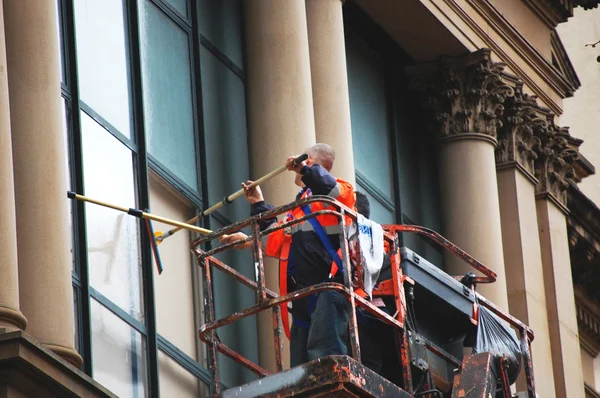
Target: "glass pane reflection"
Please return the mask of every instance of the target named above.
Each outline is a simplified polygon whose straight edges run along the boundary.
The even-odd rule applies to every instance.
[[[79,86],[81,99],[127,137],[131,137],[130,126],[130,112],[129,87],[123,7],[123,0],[78,0],[74,2],[75,9]]]
[[[353,40],[348,43],[346,50],[351,113],[351,118],[355,168],[366,177],[375,186],[390,199],[393,199],[391,187],[393,186],[391,166],[390,136],[387,123],[388,117],[386,98],[386,88],[384,78],[384,63],[363,41]]]
[[[182,15],[187,16],[187,0],[167,0],[167,2],[171,4],[174,8],[182,14]]]
[[[172,21],[158,8],[149,1],[140,2],[140,25],[144,105],[145,127],[149,153],[194,190],[198,189],[196,169],[196,158],[191,90],[191,64],[188,35]]]
[[[208,193],[210,204],[216,203],[229,194],[237,190],[241,181],[245,181],[249,178],[248,141],[246,130],[245,95],[244,85],[239,78],[211,53],[201,47],[201,69],[205,135],[205,144],[210,150],[206,152],[207,160],[207,183],[210,188]],[[220,209],[220,213],[232,220],[240,220],[249,216],[249,204],[244,200],[239,200]]]
[[[64,61],[63,48],[64,48],[63,43],[63,34],[61,18],[60,0],[56,0],[55,5],[56,5],[57,19],[57,24],[58,28],[57,31],[57,35],[59,55],[60,66],[61,72],[61,82],[64,83],[66,82],[66,77]]]
[[[365,189],[364,187],[357,183],[357,191],[364,193],[368,197],[370,205],[371,215],[370,219],[378,223],[383,224],[395,224],[395,216],[394,212],[390,211],[385,205],[380,202]]]
[[[92,298],[91,303],[92,339],[92,347],[94,379],[122,398],[138,398],[147,396],[146,379],[146,346],[141,335],[98,302]]]
[[[242,0],[231,0],[227,1],[217,0],[198,0],[198,10],[199,26],[200,32],[224,54],[234,62],[238,67],[243,68],[242,11]]]
[[[86,215],[90,282],[93,287],[140,321],[143,319],[141,297],[141,278],[138,222],[136,218],[114,210],[90,204],[86,206]],[[127,207],[134,207],[136,202],[134,184],[132,158],[131,151],[121,143],[86,114],[82,112],[83,158],[85,189],[86,195],[97,199]]]
[[[67,190],[73,190],[71,176],[71,166],[70,149],[68,129],[69,123],[69,113],[67,100],[63,98],[62,102],[63,122],[62,126],[65,152],[66,172]],[[69,211],[69,237],[70,235],[69,244],[69,250],[71,258],[72,267],[72,271],[78,273],[79,270],[75,261],[74,253],[73,216],[73,201],[68,201]]]

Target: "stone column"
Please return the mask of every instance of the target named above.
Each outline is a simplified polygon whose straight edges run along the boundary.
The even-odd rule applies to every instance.
[[[16,224],[12,153],[12,144],[10,126],[9,91],[7,81],[7,67],[4,28],[3,6],[0,0],[0,274],[2,278],[0,284],[0,328],[11,330],[16,328],[25,329],[27,323],[19,308],[18,270]]]
[[[539,181],[536,191],[536,205],[548,318],[556,396],[565,397],[584,397],[584,384],[572,277],[566,216],[568,212],[566,205],[566,194],[569,179],[574,177],[573,163],[577,156],[576,146],[582,141],[575,145],[566,128],[560,128],[553,123],[554,115],[548,115],[547,126],[535,132],[540,141],[540,145],[536,153],[538,157],[535,162],[535,176]]]
[[[505,98],[514,91],[502,81],[501,74],[504,65],[490,62],[490,50],[484,49],[460,58],[445,58],[436,63],[411,66],[407,70],[412,77],[413,88],[424,94],[424,104],[434,111],[429,118],[439,138],[440,149],[439,160],[443,223],[445,236],[498,274],[496,283],[478,285],[478,291],[501,308],[508,310],[497,181],[494,153],[497,144],[496,131]],[[446,271],[453,275],[463,275],[474,270],[455,256],[445,255]]]
[[[535,177],[534,164],[540,144],[540,139],[535,135],[547,125],[534,98],[523,93],[523,84],[519,81],[516,85],[515,96],[507,99],[504,105],[503,125],[498,132],[499,143],[496,152],[501,221],[509,306],[510,313],[531,327],[535,333],[535,340],[531,346],[535,381],[553,380],[553,371],[542,263],[537,221],[535,191],[538,181]],[[555,397],[554,383],[537,382],[536,387],[537,393],[541,396]],[[524,375],[517,382],[517,391],[526,391]]]
[[[250,139],[252,176],[260,176],[282,165],[288,156],[299,154],[309,146],[315,143],[315,134],[305,2],[301,0],[246,0],[244,6],[246,37],[246,61],[248,126]],[[278,206],[293,201],[299,189],[294,183],[294,175],[286,173],[263,185],[263,192],[269,203]],[[271,371],[275,370],[271,313],[264,312],[259,321],[260,358],[262,365]],[[278,292],[278,271],[276,261],[265,262],[266,279],[268,287]],[[284,348],[286,356],[289,350]]]
[[[336,157],[333,173],[336,177],[341,178],[355,185],[355,179],[349,95],[342,7],[343,0],[306,0],[306,6],[310,55],[310,63],[316,137],[317,142],[327,143],[335,149]]]
[[[4,2],[7,56],[14,166],[19,268],[19,282],[21,309],[29,321],[28,332],[52,350],[77,366],[83,361],[74,348],[74,309],[71,276],[71,261],[69,253],[69,215],[67,198],[66,165],[62,123],[60,72],[57,33],[57,17],[54,1],[20,1],[10,0]]]

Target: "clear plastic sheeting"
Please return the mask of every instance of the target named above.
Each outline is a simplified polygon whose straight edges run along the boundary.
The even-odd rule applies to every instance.
[[[513,329],[508,326],[498,317],[483,306],[479,306],[478,325],[475,345],[473,348],[473,354],[477,353],[488,352],[498,359],[497,366],[497,376],[500,376],[499,361],[500,357],[504,357],[507,365],[507,374],[510,385],[515,382],[520,371],[522,359],[519,340],[516,335]]]

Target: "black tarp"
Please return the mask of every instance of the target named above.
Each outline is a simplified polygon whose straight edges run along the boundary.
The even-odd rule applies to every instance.
[[[520,371],[522,359],[520,344],[518,339],[514,330],[507,325],[499,318],[485,307],[479,305],[479,311],[477,332],[475,345],[473,348],[473,353],[477,353],[488,352],[497,358],[504,357],[507,365],[507,373],[510,385],[515,382]],[[501,371],[498,367],[497,372]]]

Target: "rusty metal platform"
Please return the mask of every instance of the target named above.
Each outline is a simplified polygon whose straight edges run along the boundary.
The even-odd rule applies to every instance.
[[[265,397],[269,398],[298,397],[308,398],[319,397],[381,397],[409,398],[411,395],[348,356],[328,356],[290,369],[283,372],[274,374],[244,385],[229,389],[213,397],[236,398]]]
[[[263,259],[262,241],[268,235],[318,216],[333,216],[338,218],[343,267],[350,270],[352,266],[346,224],[348,220],[356,223],[357,217],[355,212],[329,197],[313,196],[243,220],[200,238],[192,243],[191,248],[202,271],[205,309],[205,324],[200,327],[197,335],[207,346],[207,357],[212,379],[211,391],[215,397],[429,397],[435,394],[435,374],[427,367],[417,367],[420,371],[429,372],[424,385],[413,386],[413,364],[423,357],[410,351],[411,336],[418,336],[423,348],[450,364],[461,374],[463,364],[435,341],[418,334],[416,328],[407,319],[407,309],[414,299],[413,294],[406,295],[405,286],[412,287],[417,282],[404,273],[402,265],[403,258],[399,245],[399,233],[414,233],[424,236],[464,261],[482,275],[474,277],[471,286],[460,286],[459,293],[474,297],[465,310],[472,324],[476,326],[479,306],[485,307],[517,330],[519,335],[529,398],[536,397],[529,345],[535,336],[530,328],[483,297],[475,289],[477,284],[494,282],[497,276],[494,272],[436,232],[423,227],[412,225],[384,225],[384,240],[389,245],[392,292],[389,297],[395,303],[396,313],[391,316],[355,293],[352,272],[344,272],[344,283],[324,282],[280,296],[266,287]],[[342,293],[347,300],[349,341],[349,357],[342,356],[327,357],[284,371],[281,307],[292,301],[324,290],[333,290]],[[361,357],[356,308],[360,308],[396,331],[398,356],[402,365],[402,389],[358,363]],[[217,335],[217,329],[264,311],[272,312],[274,338],[275,374],[246,358],[222,342]],[[242,310],[219,319],[215,315],[212,280],[213,268],[224,272],[256,292],[256,302]],[[249,279],[228,265],[217,259],[215,255],[251,241],[255,270],[255,279]],[[258,381],[222,391],[219,354],[226,356],[260,377]],[[259,222],[276,217],[313,202],[323,202],[326,208],[297,219],[280,223],[261,232]],[[246,227],[251,228],[252,234],[245,239],[212,248],[207,244],[225,235],[235,233]],[[510,398],[510,389],[504,379],[502,389],[506,398]],[[442,281],[447,281],[464,277],[443,275]],[[468,371],[463,384],[470,380]]]

